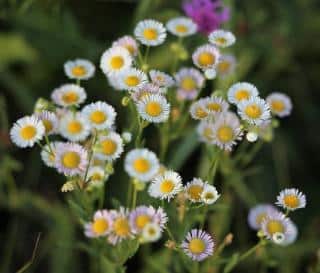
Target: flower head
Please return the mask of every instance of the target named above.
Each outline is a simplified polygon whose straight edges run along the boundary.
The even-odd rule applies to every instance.
[[[113,42],[112,47],[116,47],[118,46],[126,48],[132,56],[136,56],[138,53],[138,45],[137,41],[131,36],[127,35],[120,38]]]
[[[138,91],[148,80],[146,74],[142,71],[138,69],[134,68],[130,68],[123,71],[119,74],[118,81],[119,85],[125,90],[132,91]]]
[[[176,84],[178,88],[177,93],[178,98],[184,100],[192,100],[197,97],[198,94],[201,88],[203,87],[205,80],[204,76],[201,74],[199,70],[192,68],[181,68],[175,75]]]
[[[104,160],[113,161],[118,158],[119,158],[123,151],[123,141],[120,135],[116,133],[111,131],[106,135],[100,135],[95,146],[95,154],[98,159]]]
[[[58,105],[63,107],[76,106],[83,103],[85,100],[87,96],[85,90],[81,87],[75,84],[65,84],[53,90],[51,97],[54,103]]]
[[[195,51],[192,56],[193,62],[197,67],[203,70],[205,70],[215,68],[219,61],[220,55],[220,54],[217,48],[210,44],[205,44],[205,45],[198,47]]]
[[[111,128],[114,124],[116,113],[113,107],[105,102],[99,101],[85,106],[82,110],[82,113],[87,122],[90,126],[92,128],[99,130],[107,129]]]
[[[155,153],[147,149],[134,149],[129,152],[126,156],[125,161],[125,169],[126,171],[130,176],[135,178],[139,180],[139,181],[146,182],[150,181],[158,172],[159,168],[159,161]]]
[[[133,235],[129,220],[129,210],[122,207],[119,207],[121,208],[117,211],[114,210],[110,211],[111,216],[112,220],[112,229],[110,234],[108,238],[109,242],[114,245],[122,241],[122,240],[132,238]]]
[[[66,75],[71,79],[87,80],[92,77],[93,77],[95,71],[95,67],[92,62],[89,61],[84,59],[75,59],[77,60],[67,61],[64,65],[64,70]]]
[[[134,209],[134,210],[130,212],[129,218],[130,224],[132,228],[132,232],[136,234],[140,234],[143,230],[146,225],[154,221],[154,219],[156,211],[152,206],[146,207],[148,206],[139,206]]]
[[[178,193],[182,190],[182,180],[179,174],[173,171],[165,171],[164,173],[157,176],[153,179],[150,185],[149,190],[149,194],[153,197],[161,199],[167,199],[169,202],[171,198],[173,198]]]
[[[131,55],[129,51],[125,48],[121,46],[116,46],[108,49],[104,52],[101,58],[100,63],[100,67],[104,73],[108,76],[112,76],[129,68],[130,68],[133,60]]]
[[[292,110],[292,103],[290,97],[282,93],[276,92],[274,92],[267,97],[266,100],[269,105],[271,112],[275,115],[281,117],[285,117],[290,115]]]
[[[174,79],[169,75],[165,73],[158,70],[150,70],[149,74],[152,82],[156,85],[160,87],[166,87],[164,88],[172,87],[175,83]]]
[[[207,183],[208,182],[204,182],[199,178],[193,178],[193,180],[187,183],[185,187],[184,186],[184,191],[187,198],[189,200],[193,203],[196,202],[200,202],[202,201],[201,196],[205,187]]]
[[[236,39],[232,32],[219,29],[220,30],[215,30],[209,34],[209,42],[214,45],[218,47],[224,48],[232,45],[235,43]]]
[[[55,165],[58,171],[58,172],[62,173],[67,176],[72,176],[82,174],[84,173],[88,164],[88,154],[86,150],[80,145],[75,143],[58,143],[56,147],[55,161]]]
[[[112,225],[113,225],[113,221],[110,213],[106,210],[99,210],[95,212],[92,222],[86,223],[85,226],[85,235],[90,238],[100,237],[108,235],[111,231]]]
[[[78,141],[82,141],[86,139],[89,136],[90,132],[90,128],[89,124],[82,114],[80,113],[82,112],[72,113],[74,112],[69,112],[63,116],[60,120],[59,129],[60,134],[65,138],[71,141],[77,142]]]
[[[56,141],[57,142],[52,142],[51,141],[50,146],[48,144],[43,147],[40,154],[42,159],[46,166],[51,167],[55,167],[55,156],[57,151],[56,150],[59,143],[63,143],[64,142],[60,142]]]
[[[211,235],[204,231],[199,229],[192,229],[187,235],[184,241],[182,242],[181,247],[183,249],[187,256],[189,256],[192,260],[197,261],[201,261],[205,259],[213,254],[214,247],[214,243],[212,238]]]
[[[13,143],[19,147],[24,148],[28,147],[32,147],[36,142],[41,140],[43,137],[45,133],[45,126],[44,126],[42,121],[40,120],[35,116],[26,116],[16,121],[10,131],[10,137]]]
[[[162,23],[155,20],[149,19],[141,21],[137,24],[137,25],[134,31],[135,37],[143,44],[147,46],[157,46],[161,44],[165,41],[166,35],[166,30]]]
[[[46,135],[50,135],[56,133],[58,129],[58,119],[55,113],[45,110],[44,110],[36,114],[36,115],[42,122],[45,128],[45,133]]]
[[[196,33],[197,29],[197,25],[189,18],[185,17],[177,17],[172,19],[171,19],[167,22],[166,26],[169,32],[179,37],[185,37],[190,36]]]
[[[275,207],[270,204],[259,204],[254,207],[250,209],[248,216],[248,223],[251,228],[255,230],[257,230],[261,229],[261,225],[263,221],[267,216],[278,212],[278,211]]]
[[[258,126],[264,124],[264,122],[268,122],[269,121],[271,116],[270,113],[270,109],[266,101],[258,97],[253,97],[249,99],[241,101],[237,106],[238,106],[238,112],[242,119],[248,122],[249,124],[258,125]]]
[[[297,189],[292,188],[290,189],[285,189],[281,191],[277,197],[277,200],[276,205],[282,207],[291,211],[301,208],[304,208],[306,205],[306,198],[304,194]]]
[[[142,231],[142,238],[141,236],[142,242],[154,242],[158,241],[161,237],[161,233],[162,233],[160,226],[156,223],[152,223],[152,222],[146,224]]]
[[[206,204],[210,205],[216,202],[220,196],[217,191],[215,187],[211,185],[207,184],[206,184],[201,194],[201,200]]]
[[[167,100],[164,96],[157,94],[151,94],[153,95],[148,95],[141,99],[137,104],[137,108],[139,113],[142,118],[143,119],[150,122],[157,123],[165,122],[169,117],[170,109],[170,105],[167,101]]]
[[[235,71],[236,65],[236,59],[233,55],[227,54],[223,54],[225,55],[221,55],[219,62],[217,66],[217,71],[220,77],[226,77],[230,75]]]
[[[257,97],[259,93],[257,88],[252,84],[245,82],[239,82],[235,84],[234,84],[229,88],[228,93],[228,99],[230,103],[236,104],[236,105],[242,101],[251,99],[252,98]]]

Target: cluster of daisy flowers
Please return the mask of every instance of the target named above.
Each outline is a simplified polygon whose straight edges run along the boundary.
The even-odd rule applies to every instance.
[[[255,230],[259,231],[257,236],[263,237],[277,244],[285,246],[294,243],[297,237],[298,233],[297,227],[294,223],[288,216],[290,212],[302,208],[306,207],[306,198],[304,194],[295,188],[285,189],[286,190],[281,191],[277,197],[276,205],[284,209],[285,211],[284,213],[280,211],[274,206],[270,204],[259,204],[254,207],[250,209],[248,216],[248,222],[250,227]]]
[[[172,203],[187,202],[188,208],[213,205],[221,196],[211,182],[196,177],[184,184],[179,173],[166,168],[154,152],[145,147],[140,139],[143,128],[151,124],[178,122],[172,126],[173,132],[182,125],[183,115],[188,118],[188,111],[184,111],[184,105],[190,106],[189,112],[192,118],[198,121],[197,131],[202,142],[218,146],[222,150],[231,151],[246,131],[247,140],[253,142],[272,126],[272,116],[285,117],[291,113],[292,106],[290,98],[284,94],[276,92],[269,95],[265,100],[260,97],[257,88],[252,84],[245,82],[234,83],[226,92],[213,92],[212,96],[200,97],[206,81],[219,77],[223,78],[232,74],[236,67],[236,58],[223,50],[235,44],[236,37],[229,31],[219,29],[211,32],[208,36],[208,42],[195,49],[192,55],[193,66],[185,66],[175,69],[177,62],[185,59],[187,55],[181,43],[183,39],[197,33],[198,27],[191,19],[184,17],[170,19],[166,24],[150,19],[140,21],[135,27],[133,36],[126,35],[113,42],[111,46],[103,52],[100,61],[100,67],[112,88],[123,92],[122,106],[132,105],[132,124],[138,123],[139,128],[134,147],[125,153],[124,160],[124,169],[130,178],[128,188],[134,186],[134,194],[147,188],[146,192],[157,202],[162,202],[162,206],[157,208],[146,205],[136,206],[136,196],[133,196],[132,208],[106,209],[96,211],[90,220],[85,219],[84,232],[88,238],[102,238],[114,246],[124,240],[136,239],[141,243],[145,243],[158,241],[167,227],[168,218],[164,209],[165,201]],[[65,63],[64,70],[67,77],[76,82],[63,84],[52,91],[50,100],[40,99],[36,102],[34,113],[16,121],[10,132],[11,139],[18,147],[25,148],[37,145],[41,147],[41,158],[47,166],[55,169],[66,177],[66,182],[62,187],[62,192],[100,188],[113,172],[113,163],[124,154],[125,145],[131,143],[133,129],[118,134],[115,121],[117,114],[113,106],[103,101],[99,101],[83,105],[87,98],[87,92],[80,82],[92,78],[95,73],[95,65],[88,60],[77,59]],[[297,231],[296,227],[287,217],[288,211],[305,206],[305,196],[296,190],[292,189],[283,191],[278,198],[277,204],[285,208],[287,213],[283,214],[270,205],[261,205],[251,210],[249,217],[250,226],[263,232],[263,236],[278,243],[288,244],[294,241]],[[186,234],[185,239],[179,244],[179,248],[194,261],[201,261],[214,253],[214,242],[212,236],[204,230],[195,228]],[[178,41],[172,48],[181,52],[173,61],[173,70],[171,74],[155,69],[150,69],[147,60],[150,48],[161,45],[166,41],[168,32],[177,37]]]

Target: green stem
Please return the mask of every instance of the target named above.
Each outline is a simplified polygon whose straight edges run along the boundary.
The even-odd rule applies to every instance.
[[[250,256],[260,247],[261,247],[264,242],[265,241],[261,240],[259,242],[248,250],[239,257],[238,262],[240,262],[244,260]]]
[[[144,64],[147,64],[148,56],[149,56],[150,46],[147,46],[145,53],[144,60]]]
[[[206,179],[209,183],[213,185],[214,183],[214,179],[216,175],[219,163],[220,157],[220,151],[218,151],[214,160],[213,161],[213,162],[209,170],[207,175],[207,179]]]
[[[92,142],[90,146],[89,158],[88,159],[88,164],[86,168],[84,179],[83,178],[84,183],[86,183],[88,174],[89,168],[90,167],[94,151],[93,153],[93,146],[94,146],[97,139],[97,134],[95,130],[93,137]]]
[[[133,187],[132,202],[132,209],[134,209],[136,207],[137,197],[138,192],[136,187],[133,183]]]
[[[164,123],[160,130],[161,134],[160,135],[160,160],[163,162],[165,159],[166,154],[169,144],[169,121],[165,123]]]

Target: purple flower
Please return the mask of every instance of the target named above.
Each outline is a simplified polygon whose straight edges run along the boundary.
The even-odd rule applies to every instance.
[[[198,26],[198,30],[204,34],[208,34],[214,30],[219,28],[221,24],[229,20],[230,16],[230,12],[229,8],[225,7],[220,0],[186,0],[183,4],[183,9],[186,15],[192,19]]]

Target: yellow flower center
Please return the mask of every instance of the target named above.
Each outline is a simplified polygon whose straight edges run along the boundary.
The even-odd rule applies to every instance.
[[[211,111],[217,112],[221,111],[221,105],[217,103],[208,103],[207,105],[207,109]]]
[[[107,231],[109,227],[109,223],[104,219],[98,219],[94,221],[92,225],[92,230],[93,230],[95,234],[100,235]]]
[[[254,104],[246,106],[245,111],[246,115],[251,118],[255,119],[260,117],[262,113],[260,107],[258,105]]]
[[[117,143],[114,141],[110,139],[106,139],[101,142],[102,152],[106,155],[110,155],[114,154],[117,148]]]
[[[269,234],[273,235],[275,233],[284,233],[284,227],[282,223],[280,221],[276,220],[271,220],[267,223],[267,227],[266,227]]]
[[[72,68],[72,74],[77,77],[80,77],[85,75],[86,74],[86,70],[85,67],[81,66],[76,66]]]
[[[96,172],[98,173],[93,173],[91,176],[91,180],[102,180],[103,177],[100,173]]]
[[[136,159],[133,163],[133,166],[136,171],[140,173],[144,173],[148,171],[149,171],[150,167],[150,164],[148,160],[144,158],[140,158]]]
[[[211,65],[215,63],[215,56],[209,52],[204,52],[200,53],[198,57],[198,61],[201,66],[207,66]]]
[[[30,125],[29,125],[27,126],[26,126],[22,128],[21,128],[20,132],[20,136],[25,140],[29,140],[35,137],[36,133],[37,132],[35,127]]]
[[[215,197],[214,194],[212,192],[207,192],[204,194],[204,198],[207,200],[215,199],[213,198]]]
[[[128,236],[130,233],[130,227],[127,219],[122,217],[117,219],[116,219],[113,224],[113,229],[116,235],[123,237]]]
[[[45,128],[45,132],[48,133],[52,131],[53,127],[53,125],[51,121],[49,120],[44,119],[43,121],[42,119],[42,122]]]
[[[77,134],[81,132],[83,127],[82,128],[82,124],[78,121],[74,120],[75,121],[70,121],[67,127],[69,133],[73,134]]]
[[[205,110],[200,107],[198,107],[195,112],[195,116],[201,119],[207,117],[208,115],[208,114]]]
[[[90,116],[90,120],[94,123],[99,124],[101,124],[106,121],[107,118],[104,112],[102,111],[97,110],[97,111],[92,112]]]
[[[150,102],[146,104],[145,110],[147,114],[153,117],[157,117],[158,116],[162,113],[162,109],[161,105],[157,102]]]
[[[176,31],[179,33],[186,33],[188,29],[185,25],[177,25],[176,27]]]
[[[153,227],[149,227],[147,231],[149,235],[150,236],[154,236],[156,233],[156,229]]]
[[[67,92],[62,95],[62,99],[64,103],[69,104],[76,103],[78,101],[79,97],[77,93],[73,91],[68,91],[70,92]]]
[[[194,254],[199,254],[203,253],[203,250],[204,252],[206,246],[204,242],[202,241],[204,240],[198,239],[197,238],[195,239],[190,240],[189,245],[189,250]]]
[[[192,90],[196,89],[196,83],[194,79],[190,77],[186,77],[181,81],[181,85],[182,89],[186,90],[187,91],[194,91]]]
[[[119,56],[115,56],[111,58],[110,63],[111,67],[114,69],[119,69],[124,65],[124,61],[123,57]]]
[[[224,45],[227,41],[224,37],[220,37],[215,39],[216,43],[220,45]]]
[[[157,39],[158,35],[157,30],[153,28],[147,28],[143,31],[143,35],[145,39],[149,40],[153,40]]]
[[[235,94],[235,99],[236,97],[237,101],[245,100],[249,99],[250,95],[250,93],[246,90],[238,90]]]
[[[140,82],[139,78],[138,77],[133,75],[134,76],[129,76],[125,79],[125,83],[130,87],[132,87],[137,86]]]
[[[62,159],[62,164],[66,167],[70,169],[78,167],[80,163],[81,158],[80,157],[78,153],[71,151],[63,154]]]
[[[231,127],[227,126],[221,126],[217,131],[217,136],[221,142],[228,142],[232,140],[233,138],[233,131]]]
[[[168,193],[172,192],[172,191],[174,188],[174,183],[170,180],[165,180],[161,183],[160,187],[160,191],[163,193]]]
[[[190,198],[197,201],[200,200],[202,192],[203,192],[203,187],[199,185],[191,185],[188,189],[187,191],[189,196],[190,196]]]
[[[227,61],[221,61],[218,65],[218,70],[222,73],[226,73],[230,68],[231,64]]]
[[[145,225],[149,223],[151,219],[150,218],[148,215],[139,215],[136,219],[136,225],[139,229],[143,229],[145,226]]]
[[[274,100],[273,102],[272,100],[271,106],[272,110],[276,112],[281,112],[285,109],[285,105],[284,105],[283,101],[278,100]]]
[[[295,195],[286,195],[284,198],[284,203],[287,207],[291,208],[295,208],[299,206],[299,200],[297,196]]]
[[[129,54],[133,55],[135,52],[135,48],[131,45],[128,44],[128,45],[123,46],[131,53]]]

